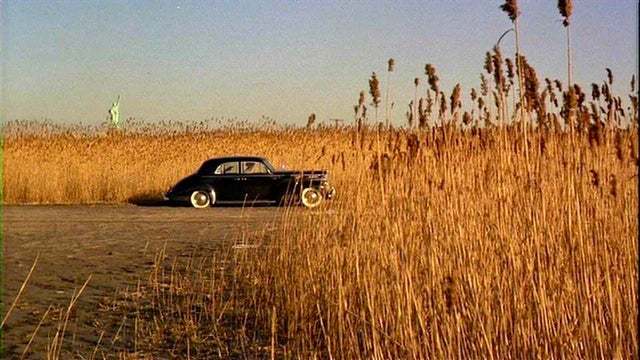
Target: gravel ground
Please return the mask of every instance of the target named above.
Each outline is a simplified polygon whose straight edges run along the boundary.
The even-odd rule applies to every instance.
[[[73,295],[91,275],[89,283],[77,303],[74,319],[67,330],[64,343],[81,354],[91,353],[100,336],[93,325],[98,315],[96,309],[105,298],[113,297],[118,289],[135,286],[136,281],[151,268],[153,257],[164,246],[169,257],[189,257],[195,254],[210,254],[232,245],[242,232],[249,232],[273,225],[282,210],[274,207],[244,208],[232,207],[203,209],[157,206],[110,206],[106,205],[86,206],[7,206],[3,208],[4,224],[4,313],[8,310],[36,258],[37,264],[27,285],[3,330],[4,358],[19,357],[48,307],[52,306],[51,319],[55,318],[68,304]],[[31,344],[29,358],[45,358],[46,347],[56,330],[52,320],[42,326]]]

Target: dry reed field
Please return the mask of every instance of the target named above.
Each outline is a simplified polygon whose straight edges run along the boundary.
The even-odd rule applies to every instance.
[[[284,222],[276,230],[246,239],[253,250],[235,250],[205,258],[198,270],[165,269],[165,276],[152,273],[133,303],[125,301],[118,311],[137,312],[137,348],[152,352],[164,348],[190,351],[191,356],[231,355],[240,348],[260,354],[261,342],[277,356],[360,358],[544,357],[555,356],[590,357],[637,356],[637,181],[638,127],[569,132],[544,128],[529,129],[525,153],[522,131],[517,127],[463,129],[446,126],[413,131],[404,130],[296,129],[155,131],[109,134],[52,131],[50,135],[8,135],[5,140],[5,195],[8,202],[66,202],[125,201],[147,194],[155,194],[212,155],[254,152],[293,167],[323,166],[331,171],[331,180],[340,190],[340,197],[322,210],[303,213],[284,211]],[[234,259],[233,279],[216,271],[215,262],[226,256]],[[231,328],[243,328],[243,336],[227,331]],[[159,259],[155,269],[164,269]]]
[[[149,124],[130,121],[125,130],[47,123],[11,122],[4,127],[4,203],[134,203],[157,197],[176,180],[194,171],[202,161],[214,156],[242,154],[265,156],[277,166],[327,169],[339,196],[319,209],[280,208],[282,220],[273,227],[241,236],[240,245],[221,253],[206,253],[182,263],[158,253],[151,271],[134,290],[120,294],[108,308],[126,318],[131,348],[117,355],[126,358],[175,356],[196,358],[237,357],[372,359],[638,358],[638,109],[635,77],[631,79],[629,94],[616,95],[612,71],[607,68],[604,82],[590,85],[590,95],[572,80],[570,36],[571,0],[557,3],[567,32],[568,84],[556,79],[539,79],[535,69],[520,52],[517,1],[506,1],[502,8],[513,22],[518,54],[513,60],[502,54],[498,46],[487,52],[480,84],[466,95],[458,83],[448,95],[441,89],[435,65],[426,63],[424,76],[414,78],[415,92],[402,127],[389,127],[389,86],[383,90],[379,74],[371,74],[368,94],[362,90],[355,105],[353,122],[346,126],[318,126],[312,113],[306,127],[286,127],[273,124]],[[397,63],[389,58],[386,84]],[[58,343],[51,357],[60,357]]]
[[[128,132],[102,132],[92,129],[72,129],[68,127],[34,123],[12,123],[5,128],[4,160],[5,164],[5,203],[73,203],[120,202],[134,201],[141,196],[158,196],[182,177],[195,172],[203,161],[211,157],[232,154],[258,154],[272,159],[274,164],[292,166],[330,166],[330,155],[320,156],[341,141],[340,133],[326,132],[309,134],[304,131],[282,130],[254,129],[245,127],[205,130],[206,124],[199,128],[156,125],[141,125]]]
[[[323,357],[362,358],[489,358],[520,357],[543,358],[569,356],[581,358],[606,357],[637,357],[637,177],[633,160],[616,158],[613,146],[591,147],[584,136],[572,144],[566,136],[535,133],[528,164],[522,153],[505,150],[495,134],[469,136],[419,151],[412,157],[393,159],[382,173],[383,182],[367,171],[367,162],[350,166],[361,169],[358,177],[342,186],[352,201],[340,203],[336,216],[311,216],[301,222],[287,223],[266,254],[258,258],[256,305],[271,304],[286,343],[297,354],[316,351]],[[637,133],[618,133],[626,153],[637,143]]]

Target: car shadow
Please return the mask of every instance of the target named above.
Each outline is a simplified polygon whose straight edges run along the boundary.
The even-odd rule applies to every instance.
[[[186,202],[177,202],[166,200],[157,194],[143,193],[132,196],[127,199],[127,203],[138,206],[145,207],[181,207],[190,208],[191,206]],[[283,206],[279,204],[259,203],[250,203],[248,202],[244,204],[240,203],[217,203],[212,207],[227,208],[258,207],[279,207]]]
[[[279,207],[281,206],[277,204],[267,203],[244,203],[246,204],[238,203],[217,203],[212,207],[227,208],[240,208],[244,207],[248,208],[250,207],[254,208],[263,207]]]
[[[128,198],[126,202],[133,205],[145,207],[174,207],[180,205],[164,199],[160,195],[156,194],[144,193],[142,194],[137,194]]]

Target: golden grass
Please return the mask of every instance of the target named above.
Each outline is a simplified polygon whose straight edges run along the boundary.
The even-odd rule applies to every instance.
[[[15,131],[10,129],[5,133],[4,156],[4,200],[6,204],[23,203],[72,203],[119,202],[136,201],[142,196],[159,195],[179,179],[196,171],[203,161],[214,156],[238,154],[253,154],[269,157],[276,166],[283,164],[290,166],[329,166],[331,158],[321,155],[324,148],[332,147],[346,138],[338,133],[328,131],[311,133],[284,129],[278,132],[252,129],[234,130],[180,130],[166,131],[161,127],[147,128],[148,132],[134,131],[130,133],[70,130],[62,126],[45,133],[39,129]]]
[[[419,77],[414,80],[414,97],[407,115],[410,128],[417,125],[419,130],[371,129],[377,124],[382,85],[374,71],[369,81],[375,123],[368,124],[365,92],[361,92],[354,113],[356,128],[312,129],[316,115],[309,116],[307,129],[244,124],[211,128],[203,124],[134,124],[124,132],[73,125],[11,123],[4,127],[3,203],[91,203],[98,202],[155,204],[162,192],[209,157],[237,154],[259,155],[293,168],[328,168],[339,197],[321,209],[303,212],[287,209],[275,230],[254,234],[251,245],[183,264],[165,262],[165,254],[159,253],[150,277],[112,305],[133,321],[133,339],[122,340],[130,349],[118,357],[261,357],[365,359],[484,358],[638,358],[638,186],[638,100],[633,76],[628,106],[610,91],[614,74],[607,68],[607,82],[592,85],[591,101],[572,80],[571,51],[569,31],[572,1],[557,2],[567,33],[567,88],[546,77],[546,87],[540,94],[538,76],[520,50],[519,12],[516,0],[508,0],[500,7],[515,25],[516,59],[504,59],[506,78],[499,43],[486,57],[487,76],[481,74],[480,95],[472,88],[471,106],[462,107],[462,89],[457,85],[449,97],[442,91],[434,65],[424,66],[429,88],[419,97]],[[74,297],[48,355],[59,359],[68,317]],[[396,61],[388,60],[384,124],[389,122],[389,78]]]
[[[233,275],[217,272],[216,262],[158,277],[159,264],[145,288],[137,290],[136,311],[136,351],[158,353],[164,344],[178,353],[232,355],[239,346],[241,353],[298,357],[373,358],[638,357],[637,334],[638,129],[634,126],[629,129],[604,129],[595,133],[578,132],[573,135],[534,128],[528,135],[528,157],[522,151],[522,132],[510,127],[463,131],[450,127],[414,132],[396,131],[364,132],[357,137],[352,131],[329,129],[215,130],[108,134],[54,131],[47,135],[7,134],[5,141],[5,198],[7,202],[119,202],[158,192],[193,170],[207,157],[231,154],[258,154],[295,168],[328,168],[340,196],[319,211],[284,211],[284,221],[274,230],[254,237],[256,248],[231,251]]]
[[[475,137],[453,133],[451,140],[426,137],[432,145],[422,147],[412,156],[408,150],[389,151],[391,159],[384,167],[382,182],[368,166],[372,159],[350,160],[351,180],[342,183],[340,190],[349,200],[336,203],[329,214],[310,213],[301,220],[286,221],[266,253],[257,255],[258,268],[251,271],[257,285],[256,307],[265,311],[274,306],[283,343],[294,354],[316,354],[323,358],[464,358],[637,357],[637,182],[637,131],[615,131],[616,141],[604,140],[602,146],[590,145],[585,134],[572,143],[567,134],[530,133],[529,164],[521,152],[516,131],[509,133],[507,144],[501,144],[498,131]]]

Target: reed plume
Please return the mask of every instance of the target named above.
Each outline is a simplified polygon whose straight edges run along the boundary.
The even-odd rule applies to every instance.
[[[459,83],[455,85],[455,86],[450,97],[450,104],[451,102],[450,108],[451,114],[454,115],[457,113],[457,109],[461,107],[461,87]]]
[[[520,13],[518,8],[517,1],[518,0],[506,0],[504,4],[499,7],[508,15],[508,16],[512,22],[515,22]]]
[[[306,127],[309,128],[311,128],[314,123],[315,123],[316,117],[315,113],[311,113],[308,118]]]
[[[421,120],[424,116],[424,123],[426,127],[427,123],[427,120],[430,116],[433,111],[434,103],[434,98],[432,97],[430,92],[428,92],[426,98],[427,99],[423,102],[425,107],[421,107],[418,109],[422,112],[418,113]]]
[[[507,76],[510,81],[511,84],[513,84],[513,80],[515,76],[513,61],[509,58],[507,58],[506,57],[505,62],[507,69]]]
[[[551,80],[549,78],[545,78],[544,80],[546,85],[546,89],[550,92],[553,92],[553,86]]]
[[[570,27],[569,28],[571,13],[572,15],[573,7],[572,0],[558,0],[558,8],[560,13],[563,18],[563,24],[566,30],[567,61],[567,76],[568,86],[570,89],[573,85],[572,78],[571,46]],[[572,112],[569,116],[575,116]]]
[[[638,106],[638,97],[636,92],[635,75],[632,75],[632,78],[630,82],[631,93],[629,96],[631,104],[631,109],[630,113],[631,117],[631,121],[634,123],[637,122]]]
[[[538,120],[541,125],[547,125],[546,122],[547,109],[546,108],[548,93],[547,88],[540,93],[540,96],[538,102],[537,110],[538,116]]]
[[[438,83],[439,79],[436,73],[436,70],[434,66],[430,64],[426,64],[425,69],[425,75],[427,76],[429,85],[430,85],[430,89],[436,93],[437,95],[439,92],[439,88]]]
[[[553,92],[549,92],[549,96],[550,100],[556,108],[559,106],[558,99],[555,93],[555,92],[551,91]]]
[[[417,109],[418,113],[418,125],[420,129],[426,128],[428,123],[427,122],[428,108],[430,108],[432,99],[431,97],[428,97],[426,101],[422,97],[419,101],[419,105]]]
[[[393,72],[394,70],[395,64],[395,60],[392,58],[391,57],[388,61],[388,72]]]
[[[561,92],[563,91],[563,87],[562,83],[559,79],[555,79],[554,82],[555,85],[558,91]]]
[[[425,64],[425,75],[427,76],[427,80],[431,90],[434,92],[434,98],[433,103],[438,104],[438,100],[440,92],[439,86],[438,81],[439,83],[439,77],[437,76],[436,69],[432,64]],[[444,112],[440,111],[440,115]]]
[[[354,106],[355,118],[357,129],[359,132],[362,128],[363,124],[366,119],[366,107],[365,103],[366,99],[365,98],[366,96],[364,91],[360,91],[357,105]]]
[[[412,119],[415,119],[416,117],[416,113],[415,104],[417,104],[417,97],[420,80],[417,76],[415,79],[414,77],[414,98],[413,103],[414,105],[412,109]],[[413,121],[410,125],[410,128],[413,123]]]
[[[392,57],[388,60],[387,75],[387,84],[385,100],[385,126],[389,128],[390,121],[389,116],[390,118],[389,100],[391,88],[390,77],[391,79],[391,73],[394,71],[395,67],[395,61]]]
[[[493,71],[495,87],[498,93],[500,101],[499,103],[498,112],[500,119],[500,124],[504,124],[504,122],[507,116],[506,101],[504,94],[507,90],[507,84],[504,73],[502,65],[503,62],[501,53],[500,48],[496,46],[493,50],[493,55],[491,56],[491,60],[493,64]]]
[[[539,95],[538,93],[539,83],[535,69],[530,65],[524,56],[522,56],[520,61],[523,67],[524,78],[525,84],[525,106],[528,111],[532,111],[537,110],[538,104]]]
[[[493,72],[493,62],[492,58],[491,53],[487,51],[485,55],[484,66],[485,71],[489,74],[492,74]]]
[[[575,126],[574,122],[574,118],[572,115],[577,107],[578,101],[574,87],[570,87],[567,92],[563,93],[563,108],[561,114],[565,120],[565,122],[571,131],[573,131],[573,127]]]
[[[638,95],[634,94],[629,95],[629,96],[631,104],[630,119],[631,122],[637,126],[640,125],[639,123],[638,125]]]
[[[600,88],[598,84],[593,83],[591,84],[592,90],[592,98],[594,101],[598,101],[600,98],[601,93],[600,92]]]
[[[372,98],[372,104],[375,109],[375,120],[378,124],[378,111],[379,105],[381,101],[381,94],[379,81],[375,72],[373,72],[371,77],[369,81],[369,86],[370,90],[369,91]]]
[[[480,77],[480,87],[482,96],[487,96],[488,94],[489,89],[488,88],[488,84],[485,76],[483,75],[485,74],[481,74]]]
[[[504,4],[500,8],[508,15],[509,19],[513,22],[515,31],[516,52],[515,54],[519,88],[520,108],[520,122],[524,136],[524,140],[523,144],[525,148],[525,153],[528,157],[527,127],[525,123],[524,102],[525,104],[524,95],[524,84],[522,64],[520,62],[521,51],[520,48],[520,34],[518,20],[520,13],[517,2],[517,0],[506,0]]]
[[[561,15],[564,19],[563,20],[563,26],[568,27],[570,23],[570,18],[572,14],[573,8],[573,4],[572,0],[558,0],[558,8]]]
[[[505,81],[506,83],[504,72],[502,66],[503,61],[501,52],[499,47],[494,48],[494,53],[492,57],[493,66],[494,70],[494,79],[496,88],[500,90],[500,91],[504,91],[505,87]]]
[[[577,101],[578,109],[580,109],[583,107],[586,96],[582,89],[578,84],[574,84],[573,86],[577,97]]]
[[[415,112],[416,114],[415,107],[413,99],[411,102],[410,100],[408,107],[409,107],[409,111],[406,113],[407,121],[409,129],[413,128],[414,121],[415,117]]]
[[[473,120],[471,115],[469,112],[465,111],[463,115],[463,117],[462,121],[464,125],[470,125],[472,121]]]

